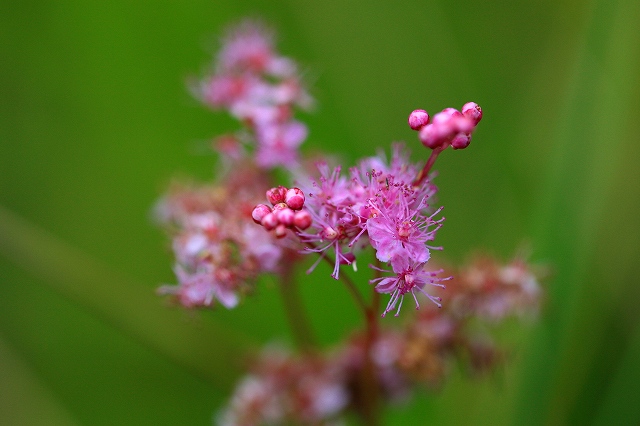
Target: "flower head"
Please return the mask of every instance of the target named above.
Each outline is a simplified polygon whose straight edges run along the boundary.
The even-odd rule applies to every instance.
[[[453,108],[447,108],[440,112],[434,115],[429,124],[430,116],[423,110],[414,110],[409,117],[409,125],[414,130],[419,131],[419,138],[423,145],[431,149],[443,149],[450,146],[454,149],[462,149],[467,147],[471,140],[471,134],[482,117],[482,110],[479,105],[473,102],[468,102],[463,107],[461,112]]]
[[[179,303],[189,308],[213,306],[216,300],[229,309],[238,305],[240,295],[251,291],[258,274],[281,271],[280,259],[289,251],[276,240],[275,236],[257,229],[251,222],[251,209],[260,195],[259,187],[264,184],[263,179],[256,169],[238,164],[236,169],[217,184],[191,187],[175,187],[160,203],[161,218],[173,236],[173,249],[176,259],[175,271],[178,282],[178,286],[162,286],[159,293],[173,295]]]
[[[414,261],[402,256],[397,256],[392,259],[391,263],[393,270],[390,271],[371,266],[372,268],[377,269],[383,272],[392,272],[391,276],[383,277],[370,280],[370,283],[376,283],[375,289],[379,293],[391,294],[391,297],[382,315],[384,316],[398,305],[395,317],[399,314],[405,294],[410,293],[413,298],[416,305],[417,310],[420,306],[416,292],[421,293],[438,306],[440,308],[440,297],[430,295],[424,288],[428,285],[437,287],[444,288],[442,282],[451,278],[440,278],[439,275],[443,270],[433,271],[425,269],[426,261],[422,262]]]
[[[272,348],[263,352],[249,374],[237,386],[229,404],[220,417],[220,424],[225,425],[290,424],[328,424],[339,415],[349,402],[350,397],[347,386],[347,378],[340,364],[319,356],[295,356],[286,351]]]
[[[367,221],[367,229],[371,244],[376,251],[376,257],[383,262],[388,262],[397,257],[404,257],[420,263],[426,262],[430,256],[428,242],[434,240],[436,231],[440,228],[444,219],[434,220],[433,218],[440,210],[428,216],[423,213],[428,206],[426,197],[419,199],[420,192],[407,185],[393,183],[369,200],[371,210],[375,212]]]
[[[198,97],[206,104],[215,109],[224,109],[244,124],[250,135],[250,140],[255,146],[255,161],[262,168],[268,169],[278,166],[292,167],[297,164],[299,147],[306,138],[308,131],[305,125],[293,119],[293,111],[295,107],[307,109],[311,106],[312,100],[305,90],[298,75],[296,63],[288,58],[282,56],[275,50],[272,33],[261,22],[248,20],[232,28],[223,39],[221,50],[217,56],[212,74],[204,78],[195,90]]]

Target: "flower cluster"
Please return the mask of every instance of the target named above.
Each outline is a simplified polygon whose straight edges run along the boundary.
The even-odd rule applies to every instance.
[[[443,149],[450,145],[454,149],[463,149],[469,146],[471,139],[471,134],[482,117],[482,110],[475,102],[468,102],[462,108],[462,112],[452,108],[447,108],[440,112],[435,114],[431,123],[428,113],[424,110],[414,110],[410,115],[408,120],[410,127],[414,130],[419,131],[419,138],[423,145],[431,149]]]
[[[282,258],[290,253],[277,243],[274,237],[256,228],[251,222],[251,207],[261,195],[260,187],[264,184],[260,171],[254,167],[246,166],[229,174],[219,184],[184,187],[180,186],[173,188],[157,205],[158,218],[166,225],[173,237],[173,248],[176,258],[175,272],[179,282],[179,286],[164,286],[159,289],[160,294],[174,294],[178,302],[187,307],[211,306],[216,300],[229,309],[238,305],[239,295],[250,291],[256,278],[262,273],[279,271]]]
[[[482,256],[456,274],[457,280],[450,296],[450,309],[453,315],[459,318],[480,318],[497,322],[511,315],[522,315],[526,313],[534,313],[538,311],[541,294],[537,276],[542,274],[541,272],[535,273],[524,259],[518,257],[506,265],[499,265],[491,258]]]
[[[492,368],[496,363],[505,358],[504,350],[497,348],[487,333],[480,333],[473,323],[496,324],[510,316],[521,316],[527,313],[535,314],[539,309],[541,294],[540,284],[536,274],[524,259],[517,257],[506,264],[502,264],[492,257],[483,256],[456,270],[450,272],[456,278],[456,285],[451,287],[448,296],[449,301],[439,312],[423,311],[417,314],[415,321],[411,322],[404,332],[404,347],[398,361],[402,369],[416,379],[420,378],[431,384],[438,384],[442,382],[451,359],[456,356],[464,360],[474,372],[481,372]]]
[[[345,372],[342,366],[320,356],[312,355],[298,357],[283,349],[269,348],[258,359],[249,375],[240,381],[228,406],[219,416],[219,423],[223,425],[236,426],[268,424],[298,424],[331,425],[339,414],[346,408],[349,398]]]
[[[291,166],[297,162],[299,147],[307,137],[307,127],[301,122],[293,119],[294,107],[309,108],[313,102],[302,85],[295,61],[278,54],[274,48],[272,34],[261,23],[254,21],[244,21],[238,27],[231,29],[222,43],[223,47],[216,59],[216,65],[212,74],[203,79],[195,90],[204,103],[215,109],[224,109],[246,126],[250,134],[234,138],[225,138],[224,142],[245,140],[255,144],[255,161],[261,168],[271,168],[281,165]]]
[[[427,283],[442,286],[433,274],[421,272],[430,257],[430,249],[440,249],[429,245],[445,218],[434,219],[441,209],[433,211],[428,202],[438,189],[428,179],[415,186],[414,181],[420,168],[409,161],[408,151],[400,144],[395,144],[389,164],[381,155],[362,160],[357,167],[351,169],[349,178],[342,175],[340,166],[330,169],[326,163],[318,164],[320,175],[317,179],[309,178],[302,188],[287,189],[283,187],[273,188],[267,193],[267,197],[274,206],[273,210],[265,204],[258,204],[253,211],[253,220],[269,230],[275,229],[276,235],[282,237],[288,228],[294,230],[308,253],[319,253],[321,259],[328,256],[327,251],[332,250],[335,257],[332,276],[338,280],[340,266],[354,264],[358,250],[369,246],[375,249],[377,260],[391,264],[395,279],[382,280],[375,289],[382,293],[390,293],[392,297],[383,315],[393,309],[399,300],[398,312],[405,293],[411,293],[418,307],[415,291],[424,293],[434,301],[423,289]],[[297,203],[292,206],[292,199]]]
[[[311,226],[311,217],[308,211],[302,209],[304,205],[305,199],[304,193],[298,188],[294,188],[288,189],[282,186],[272,188],[266,192],[267,197],[273,206],[273,209],[267,205],[263,204],[259,204],[255,206],[252,212],[252,217],[255,223],[263,226],[268,231],[274,230],[274,234],[279,238],[283,238],[286,234],[287,229],[295,229],[304,230]]]
[[[385,329],[380,331],[371,343],[363,333],[354,333],[347,341],[323,355],[315,353],[296,355],[281,349],[265,351],[256,362],[250,374],[241,380],[223,415],[222,425],[285,424],[335,424],[347,407],[361,411],[366,398],[364,394],[372,391],[387,403],[406,401],[411,395],[413,384],[422,384],[433,390],[441,386],[456,358],[462,360],[476,373],[488,372],[505,357],[505,351],[494,344],[488,336],[478,334],[468,321],[475,315],[468,310],[463,314],[455,303],[440,310],[426,309],[409,318],[399,329]],[[525,309],[535,309],[539,301],[539,285],[533,273],[520,258],[503,265],[488,256],[461,268],[458,272],[462,282],[455,288],[453,297],[474,306],[483,306],[488,299],[501,299],[502,315],[479,319],[504,319],[508,314],[518,315]],[[363,388],[359,378],[370,367],[374,376],[367,389]]]
[[[318,160],[312,172],[297,150],[307,135],[307,126],[293,118],[294,108],[312,105],[293,61],[275,52],[272,34],[256,21],[245,21],[227,33],[211,74],[198,85],[197,94],[209,107],[226,110],[241,123],[243,130],[216,138],[216,149],[224,159],[216,184],[174,187],[158,204],[158,215],[172,237],[178,286],[161,286],[160,293],[170,295],[184,307],[238,306],[242,296],[252,291],[261,274],[277,273],[293,337],[300,347],[300,354],[279,350],[265,351],[237,387],[234,396],[217,420],[223,425],[294,424],[338,425],[347,410],[354,410],[367,424],[376,423],[380,404],[405,399],[416,382],[435,387],[442,382],[454,357],[462,358],[475,371],[487,370],[504,357],[489,338],[469,325],[475,321],[497,322],[508,316],[537,311],[541,293],[536,275],[523,259],[502,265],[487,256],[460,270],[438,268],[434,254],[443,248],[433,244],[444,218],[434,199],[439,189],[433,184],[435,160],[449,147],[455,150],[467,148],[483,112],[475,102],[466,103],[460,111],[449,107],[431,117],[424,109],[414,110],[408,117],[409,126],[418,133],[421,161],[412,161],[404,143],[393,143],[389,159],[383,152],[360,160],[344,174],[341,166],[330,167],[325,159]],[[299,253],[317,256],[308,273],[324,260],[333,268],[331,276],[347,287],[364,316],[364,329],[352,331],[351,337],[326,353],[316,346],[297,292],[294,270],[303,258]],[[366,251],[375,256],[375,264],[368,265],[373,277],[359,281],[373,294],[367,298],[349,273],[340,272],[343,265],[351,265],[357,273],[356,260]],[[391,311],[398,317],[406,295],[420,312],[404,316],[401,327],[377,323]],[[290,186],[277,185],[276,176],[290,178]],[[380,308],[380,294],[390,295],[385,307]]]
[[[308,179],[310,183],[301,186],[309,194],[305,206],[314,221],[310,229],[298,232],[298,236],[308,252],[328,256],[327,252],[330,248],[335,257],[332,276],[338,280],[340,265],[355,263],[359,250],[369,247],[374,248],[378,261],[390,263],[392,270],[386,271],[373,266],[373,268],[394,274],[394,279],[381,280],[376,287],[377,292],[391,294],[391,299],[383,315],[398,306],[398,312],[405,294],[410,293],[419,307],[415,291],[424,293],[434,301],[423,289],[426,284],[441,285],[437,277],[421,272],[430,258],[430,249],[441,249],[430,245],[445,218],[434,219],[442,209],[433,209],[429,203],[438,190],[428,178],[416,185],[415,180],[421,170],[418,164],[411,163],[408,150],[401,144],[394,144],[390,162],[386,161],[383,154],[361,160],[358,165],[350,170],[349,178],[342,175],[340,166],[330,169],[325,162],[318,165],[320,176],[316,179]]]

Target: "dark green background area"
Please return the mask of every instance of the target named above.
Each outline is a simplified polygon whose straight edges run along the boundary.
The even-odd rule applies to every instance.
[[[523,244],[531,248],[533,260],[551,266],[544,311],[536,324],[509,324],[500,335],[513,354],[507,365],[491,377],[470,379],[456,369],[440,392],[420,393],[411,404],[389,410],[387,424],[636,424],[640,422],[639,234],[640,132],[640,4],[636,1],[451,2],[439,1],[284,1],[100,2],[27,0],[0,4],[0,424],[209,424],[241,372],[247,348],[275,340],[290,341],[276,285],[268,280],[238,310],[192,313],[170,308],[153,292],[160,283],[174,283],[169,244],[151,220],[152,206],[173,176],[193,176],[206,181],[214,176],[215,157],[202,154],[206,139],[234,128],[230,118],[209,112],[189,96],[185,81],[205,68],[222,27],[244,16],[262,17],[278,30],[280,51],[301,61],[319,106],[306,118],[311,132],[304,149],[340,152],[349,163],[401,139],[413,144],[415,160],[427,156],[405,119],[415,107],[434,112],[472,100],[482,105],[485,115],[468,150],[443,153],[436,166],[446,222],[438,237],[447,260],[461,262],[472,252],[487,250],[507,260]],[[309,277],[302,275],[304,301],[323,344],[332,345],[362,321],[345,290],[320,269]],[[367,288],[365,271],[358,278],[363,290]]]

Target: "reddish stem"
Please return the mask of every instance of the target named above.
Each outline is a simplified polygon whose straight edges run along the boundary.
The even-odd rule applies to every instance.
[[[421,170],[413,183],[414,186],[420,186],[422,182],[426,179],[429,173],[439,154],[445,149],[449,146],[449,144],[445,144],[432,150],[431,154],[429,158],[425,164],[422,170]]]
[[[366,318],[366,326],[364,346],[364,363],[360,382],[362,399],[361,414],[367,425],[375,425],[379,424],[380,405],[380,386],[378,380],[376,367],[372,357],[372,349],[378,339],[379,331],[379,308],[380,294],[376,291],[374,286],[373,291],[371,305],[365,312]],[[374,270],[375,277],[380,277],[380,271]],[[381,263],[376,259],[377,264]]]

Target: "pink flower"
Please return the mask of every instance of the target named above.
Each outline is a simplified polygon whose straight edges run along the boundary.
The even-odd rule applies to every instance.
[[[182,267],[176,265],[175,272],[179,282],[179,286],[163,286],[158,289],[159,294],[171,294],[176,296],[181,304],[187,308],[191,308],[203,306],[212,306],[214,299],[217,299],[221,304],[227,308],[234,308],[238,302],[238,298],[236,294],[215,279],[215,275],[208,271],[203,271],[190,274],[185,271]]]
[[[416,309],[419,309],[419,303],[416,294],[416,290],[426,296],[439,307],[441,299],[427,293],[424,288],[427,284],[438,287],[444,288],[444,285],[440,282],[451,278],[442,279],[437,276],[441,271],[429,271],[424,269],[426,262],[419,262],[400,256],[394,257],[391,261],[393,271],[384,270],[371,265],[372,268],[385,272],[393,272],[396,276],[384,277],[370,280],[370,283],[377,283],[375,288],[378,293],[382,293],[391,294],[391,297],[382,315],[384,316],[398,305],[395,316],[398,316],[402,305],[405,294],[411,293],[416,305]]]
[[[174,288],[163,287],[160,291],[164,294],[172,294],[179,303],[189,307],[210,307],[216,299],[227,308],[236,307],[240,296],[251,291],[259,274],[282,272],[282,258],[287,250],[284,245],[279,243],[275,236],[258,228],[252,222],[251,210],[257,200],[264,196],[265,175],[247,163],[234,163],[234,168],[215,185],[192,187],[177,187],[164,198],[159,209],[173,236],[173,248],[176,259],[175,269],[179,284]],[[268,214],[269,208],[265,206]]]
[[[256,157],[257,164],[266,168],[270,168],[278,165],[282,165],[288,167],[292,167],[297,164],[298,148],[307,136],[307,129],[305,125],[297,121],[291,121],[283,124],[273,123],[256,128],[256,135],[258,143],[258,147]]]
[[[257,73],[264,72],[276,58],[273,48],[273,35],[260,21],[246,20],[231,29],[223,40],[223,47],[218,56],[218,63],[220,68],[223,72],[250,70]]]
[[[383,262],[387,262],[396,257],[405,257],[417,262],[425,262],[430,258],[429,247],[425,243],[434,240],[436,231],[440,228],[444,218],[437,221],[432,217],[440,211],[428,216],[423,215],[422,211],[427,207],[426,198],[416,198],[417,191],[406,185],[390,186],[379,193],[374,199],[370,200],[370,209],[375,212],[367,221],[367,230],[371,244],[376,250],[376,257]]]
[[[438,189],[427,180],[419,187],[414,187],[411,183],[418,173],[419,167],[409,162],[408,154],[402,144],[395,144],[389,165],[383,154],[362,160],[357,167],[350,169],[350,181],[341,176],[341,168],[337,167],[332,170],[324,163],[319,163],[320,178],[303,187],[308,194],[305,205],[313,219],[313,228],[298,234],[302,242],[308,245],[307,251],[320,253],[322,257],[331,248],[337,253],[332,277],[337,278],[340,264],[351,264],[357,242],[359,247],[364,247],[370,243],[377,252],[378,259],[387,263],[393,256],[402,254],[422,263],[429,258],[429,247],[426,243],[435,238],[435,233],[443,220],[433,221],[434,214],[427,216],[428,201]]]
[[[302,184],[303,190],[307,189],[308,195],[304,204],[312,219],[313,228],[298,234],[302,242],[307,245],[306,251],[320,253],[320,259],[325,256],[328,249],[333,248],[335,255],[334,269],[332,275],[337,280],[339,276],[339,268],[341,264],[352,264],[356,257],[349,248],[345,249],[344,246],[352,246],[354,241],[363,233],[364,222],[356,215],[351,213],[351,207],[355,201],[348,181],[341,174],[341,168],[337,167],[330,171],[327,163],[318,163],[318,168],[321,175],[317,181],[313,181],[310,188]],[[307,271],[310,272],[314,269],[318,261]]]
[[[274,47],[272,34],[259,22],[247,20],[232,28],[224,39],[212,75],[206,77],[195,89],[196,95],[205,103],[214,109],[225,109],[245,126],[247,132],[237,139],[255,145],[256,164],[267,169],[279,166],[291,167],[297,164],[298,148],[308,135],[307,126],[293,119],[294,108],[299,107],[307,110],[314,102],[305,90],[298,74],[295,62],[278,54]]]
[[[420,168],[415,164],[411,163],[409,156],[409,151],[403,143],[393,143],[391,147],[391,159],[387,160],[385,153],[381,150],[376,156],[366,158],[360,161],[358,167],[352,169],[352,178],[364,182],[374,178],[371,174],[373,170],[376,172],[375,181],[369,183],[369,197],[374,196],[382,187],[386,187],[388,178],[392,177],[394,182],[404,184],[411,183],[416,177]],[[430,183],[423,186],[426,188],[435,189]]]
[[[279,265],[282,255],[282,247],[275,245],[272,236],[250,223],[246,223],[242,228],[242,241],[246,243],[242,248],[242,255],[248,258],[255,259],[262,271],[269,272],[274,272],[278,270]]]
[[[327,356],[295,356],[285,351],[271,348],[261,354],[249,375],[242,379],[236,388],[229,404],[221,414],[218,422],[223,425],[294,424],[304,424],[325,425],[332,424],[350,402],[350,395],[346,372],[338,362]]]

